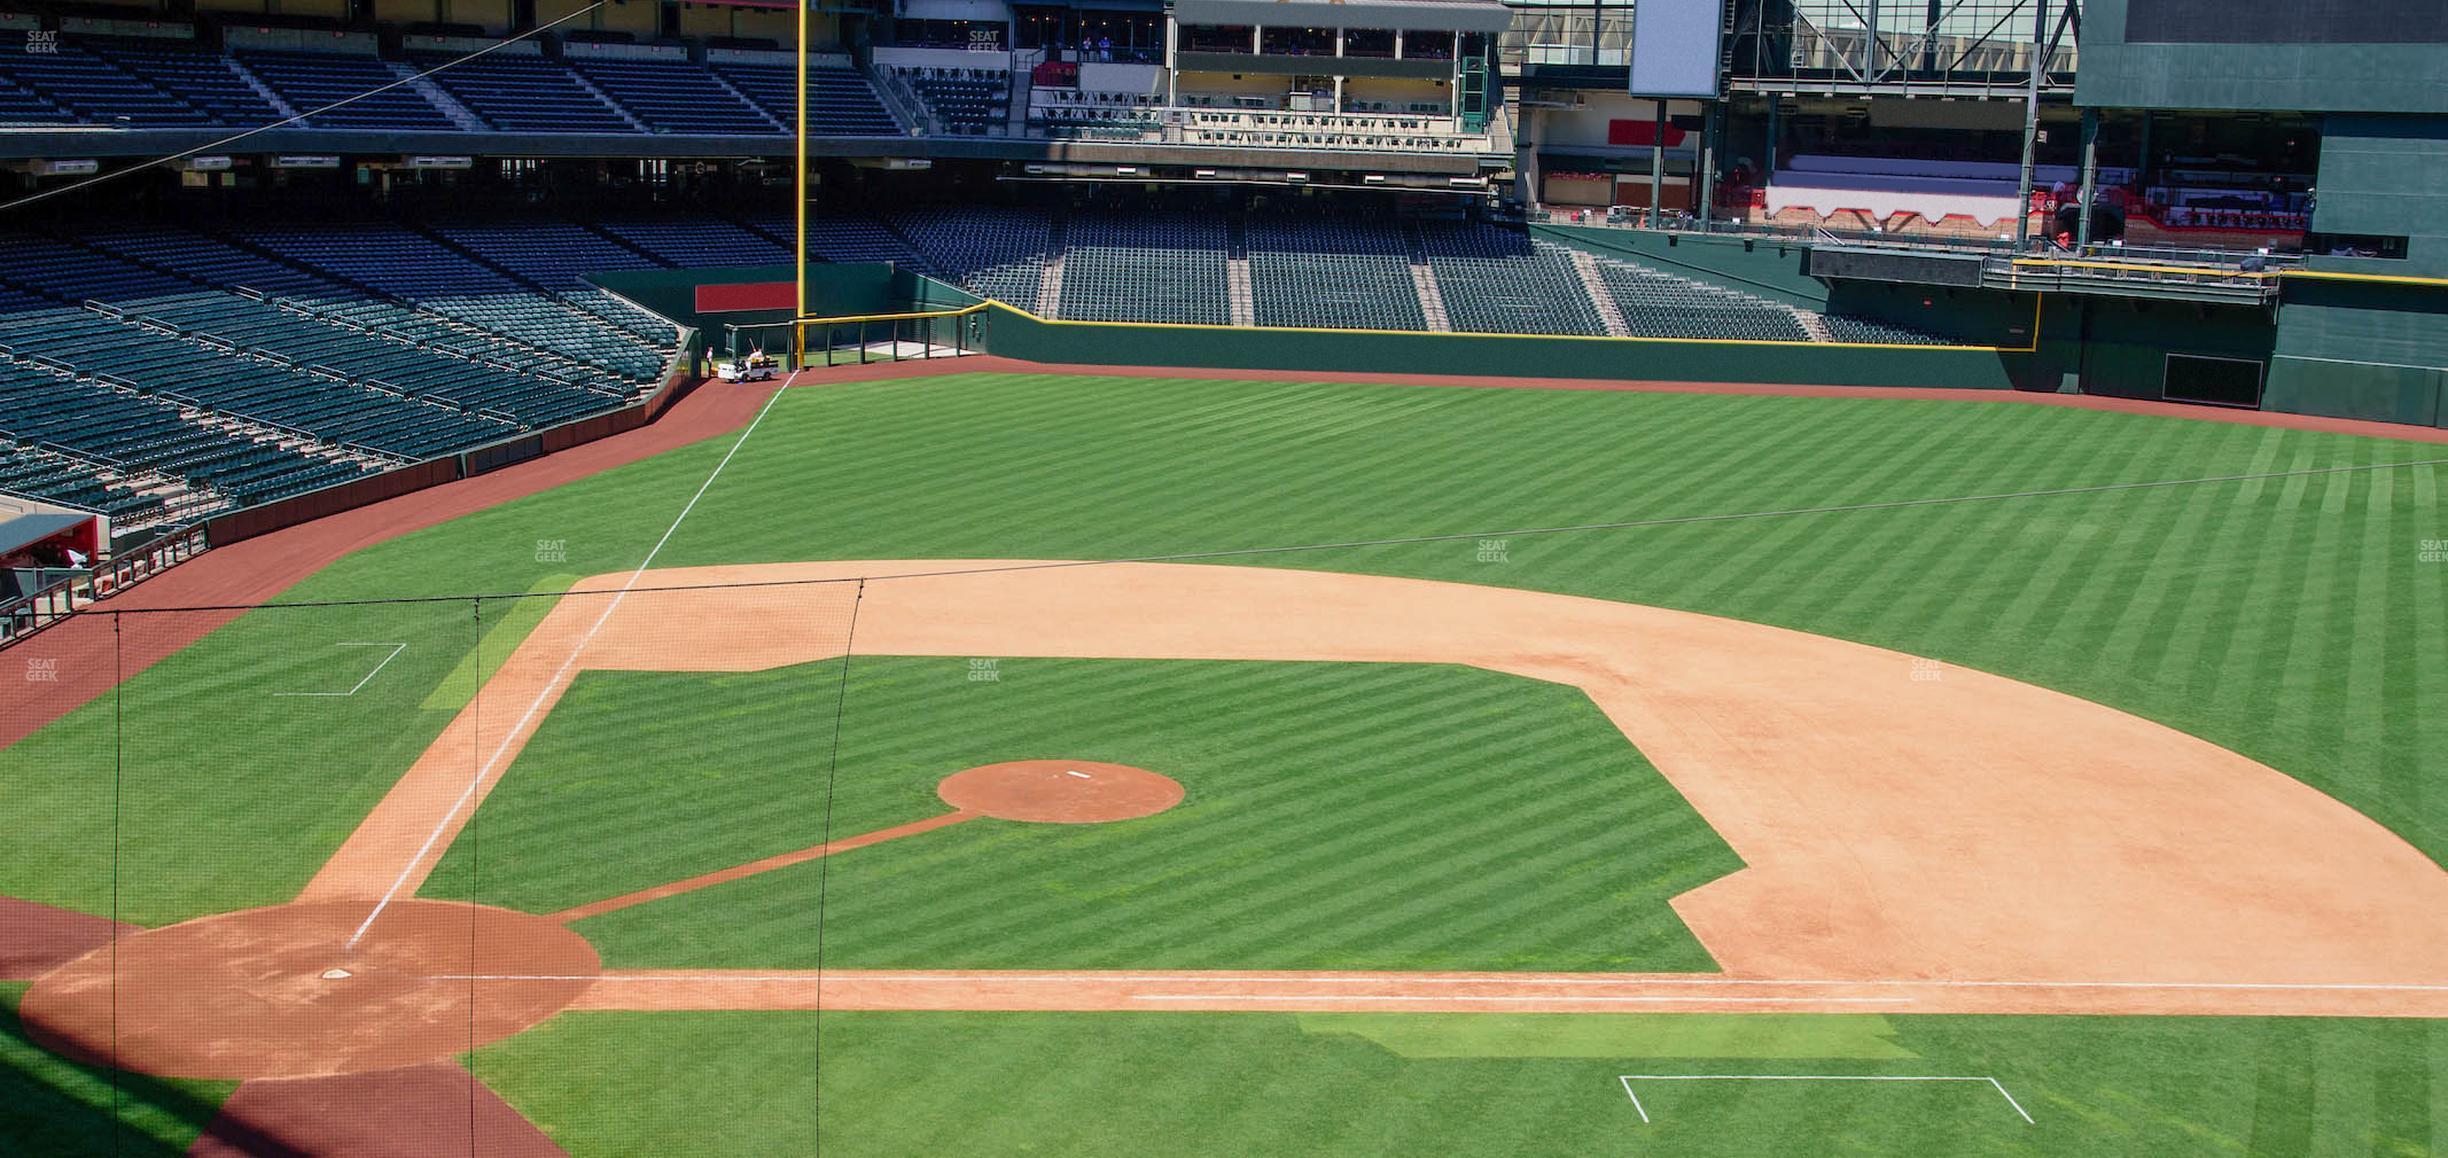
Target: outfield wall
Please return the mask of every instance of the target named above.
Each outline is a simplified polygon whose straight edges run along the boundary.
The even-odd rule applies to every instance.
[[[2157,401],[2171,353],[2240,359],[2265,366],[2265,410],[2448,427],[2448,294],[2430,290],[2289,279],[2280,320],[2262,308],[2096,296],[2011,294],[2002,291],[1814,279],[1803,274],[1804,247],[1761,239],[1683,237],[1608,228],[1537,227],[1560,243],[1664,266],[1784,300],[1966,336],[1976,344],[1942,347],[1705,341],[1075,322],[1045,319],[997,301],[970,330],[972,347],[1019,360],[1067,364],[1266,370],[2063,391]],[[887,265],[808,266],[810,300],[827,316],[962,309],[985,300],[954,286]],[[597,280],[615,289],[642,278],[640,301],[686,301],[692,277],[716,285],[773,275],[775,266],[609,276]],[[719,334],[724,315],[683,314]]]
[[[1975,347],[1889,346],[1292,329],[1269,329],[1049,321],[997,302],[992,305],[987,350],[998,355],[1039,362],[1200,368],[1707,382],[2012,389],[2030,362],[2028,353]]]

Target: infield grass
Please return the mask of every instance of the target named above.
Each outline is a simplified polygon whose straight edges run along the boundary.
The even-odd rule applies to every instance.
[[[574,925],[617,967],[816,967],[816,917],[825,873],[823,965],[871,968],[1251,968],[1453,970],[1714,970],[1714,964],[1665,902],[1741,865],[1710,828],[1579,690],[1471,668],[1431,665],[1002,659],[991,682],[974,680],[964,659],[860,657],[851,664],[847,696],[857,708],[832,775],[839,661],[740,675],[598,672],[580,677],[438,868],[424,892],[546,913],[822,843],[829,783],[836,840],[944,813],[936,782],[966,767],[1012,759],[1077,758],[1149,767],[1184,784],[1185,802],[1159,815],[1097,826],[981,819],[586,919]]]

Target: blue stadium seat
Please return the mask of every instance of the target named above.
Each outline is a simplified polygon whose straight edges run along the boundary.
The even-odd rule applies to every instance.
[[[351,97],[365,97],[341,107],[306,117],[303,125],[314,128],[360,128],[439,131],[457,131],[458,125],[411,86],[374,91],[401,78],[390,65],[370,55],[241,49],[234,56],[244,67],[302,113]]]
[[[788,122],[770,117],[752,103],[711,81],[704,67],[681,60],[586,56],[572,56],[565,62],[656,133],[682,133],[772,136],[788,133]]]

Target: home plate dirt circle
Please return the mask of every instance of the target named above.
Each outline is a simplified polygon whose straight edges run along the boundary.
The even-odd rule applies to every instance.
[[[516,1034],[552,1016],[585,992],[601,969],[598,954],[582,937],[546,917],[457,902],[404,900],[391,903],[353,948],[347,944],[373,907],[370,900],[302,903],[228,913],[124,936],[114,949],[108,946],[61,966],[36,981],[22,999],[21,1020],[35,1041],[65,1056],[159,1076],[228,1079],[323,1076],[401,1067],[437,1060]],[[508,975],[518,980],[487,980],[478,1001],[470,977]]]
[[[1127,765],[1087,761],[1031,760],[981,765],[955,774],[939,782],[938,795],[957,810],[1001,819],[1045,823],[1088,824],[1134,819],[1169,810],[1184,798],[1184,787],[1167,776]]]

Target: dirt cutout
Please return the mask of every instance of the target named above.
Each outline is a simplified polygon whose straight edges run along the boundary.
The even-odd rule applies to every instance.
[[[1517,589],[1272,568],[1154,564],[1074,566],[995,559],[754,565],[653,571],[608,619],[598,599],[565,599],[316,878],[312,898],[373,900],[402,878],[411,893],[470,812],[464,752],[518,746],[579,669],[750,671],[831,657],[851,585],[803,582],[870,576],[857,630],[860,654],[1457,663],[1580,687],[1675,785],[1749,866],[1673,901],[1725,974],[1548,978],[1562,1008],[1586,1008],[1605,985],[1622,1001],[1689,1002],[1693,1008],[1873,1008],[1981,1012],[2448,1014],[2448,873],[2379,824],[2271,768],[2149,721],[2039,687],[1858,644],[1718,617]],[[826,993],[881,1008],[1352,1008],[1363,995],[1444,1003],[1468,991],[1522,995],[1541,976],[1257,975],[1263,993],[1224,994],[1251,975],[1119,979],[1094,973],[964,977],[829,974]],[[583,1008],[795,1007],[812,1000],[809,977],[733,977],[721,971],[629,971],[606,977],[575,1004]],[[659,591],[656,586],[765,583],[735,590]],[[1212,1003],[1158,990],[1193,983]],[[630,577],[615,574],[580,586],[615,590]]]
[[[348,942],[369,911],[356,903],[295,904],[223,914],[135,934],[46,974],[26,992],[19,1013],[32,1039],[63,1056],[160,1076],[217,1079],[320,1076],[396,1068],[442,1060],[522,1031],[552,1016],[585,991],[600,964],[587,941],[546,917],[451,902],[411,900],[392,904],[353,947]],[[519,976],[478,988],[477,977]]]

